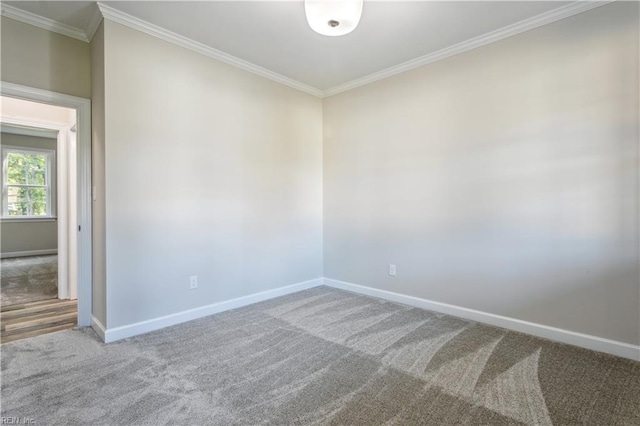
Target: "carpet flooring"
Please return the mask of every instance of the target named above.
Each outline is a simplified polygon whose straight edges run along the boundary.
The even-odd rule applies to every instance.
[[[259,425],[290,425],[315,424],[338,425],[570,425],[640,425],[640,363],[394,303],[324,287],[319,287],[106,345],[89,329],[68,330],[1,345],[2,416],[28,417],[39,424],[92,425]]]
[[[46,256],[38,256],[1,259],[0,264],[0,305],[6,306],[26,303],[49,299],[57,298],[58,259],[57,255],[48,255]]]

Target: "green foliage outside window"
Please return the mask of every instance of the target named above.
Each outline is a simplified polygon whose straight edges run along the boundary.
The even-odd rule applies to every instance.
[[[9,216],[47,216],[47,155],[38,153],[8,152],[7,157],[7,204]]]

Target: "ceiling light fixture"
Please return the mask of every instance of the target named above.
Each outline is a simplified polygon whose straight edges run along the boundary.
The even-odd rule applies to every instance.
[[[320,34],[328,36],[339,36],[347,34],[353,31],[357,26],[361,17],[363,5],[363,0],[305,0],[305,10],[308,23],[313,30]]]

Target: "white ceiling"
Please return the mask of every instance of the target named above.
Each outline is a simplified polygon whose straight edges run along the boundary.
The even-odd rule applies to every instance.
[[[471,2],[447,1],[365,1],[361,23],[353,33],[340,37],[326,37],[315,33],[307,26],[303,1],[209,1],[158,2],[154,1],[108,1],[108,6],[289,78],[322,91],[328,90],[408,61],[502,28],[568,4],[568,2],[523,1]],[[88,28],[95,8],[95,2],[24,1],[2,3],[81,29]]]
[[[90,21],[93,14],[97,8],[95,1],[2,1],[2,4],[12,6],[61,23],[82,30],[86,28]]]

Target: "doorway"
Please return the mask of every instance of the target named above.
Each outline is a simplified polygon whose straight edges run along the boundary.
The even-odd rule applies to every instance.
[[[0,309],[3,342],[78,326],[89,326],[91,321],[91,275],[90,106],[90,100],[2,82],[2,112],[0,116],[2,127],[2,176],[3,180],[1,230],[2,237],[0,273],[2,277]]]

